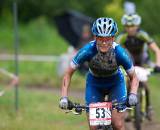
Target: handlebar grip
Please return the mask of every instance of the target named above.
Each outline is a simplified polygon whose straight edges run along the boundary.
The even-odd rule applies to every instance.
[[[82,108],[75,108],[75,112],[79,113],[80,115],[82,112]]]
[[[74,105],[69,99],[68,101],[68,105],[67,109],[70,110],[72,110],[74,106]]]

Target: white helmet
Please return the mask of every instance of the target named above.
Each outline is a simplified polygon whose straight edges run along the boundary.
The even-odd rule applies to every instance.
[[[117,25],[115,21],[111,18],[107,18],[103,17],[102,18],[98,18],[93,24],[92,29],[92,33],[97,36],[106,37],[115,36],[115,35],[118,31]]]
[[[129,25],[127,26],[136,25],[140,25],[141,23],[141,17],[137,14],[127,14],[123,15],[123,16],[121,20],[122,25]]]

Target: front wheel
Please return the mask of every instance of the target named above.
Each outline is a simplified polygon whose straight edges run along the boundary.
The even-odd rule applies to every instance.
[[[137,104],[135,108],[135,123],[134,121],[136,130],[141,130],[141,120],[142,122],[141,117],[140,104]]]
[[[113,130],[112,125],[107,125],[109,126],[98,126],[97,130]]]
[[[134,120],[136,130],[141,130],[142,129],[141,127],[142,121],[141,110],[141,106],[140,102],[141,103],[140,99],[141,101],[140,97],[140,93],[138,93],[138,100],[139,102],[135,107],[135,113],[134,114],[135,118],[135,122]]]

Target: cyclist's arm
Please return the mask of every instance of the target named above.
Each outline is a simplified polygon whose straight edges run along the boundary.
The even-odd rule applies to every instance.
[[[72,76],[76,69],[82,64],[89,59],[89,58],[92,53],[90,53],[91,50],[93,46],[93,43],[92,43],[90,44],[89,44],[80,49],[76,55],[72,60],[70,65],[67,69],[64,75],[64,77],[62,83],[62,97],[67,97],[68,95],[68,88],[70,84]]]
[[[138,37],[146,42],[151,50],[154,51],[154,52],[156,56],[156,62],[157,66],[160,66],[160,50],[155,41],[150,37],[148,33],[142,30],[141,30],[138,35]]]
[[[117,62],[118,60],[119,65],[122,65],[130,79],[130,86],[129,84],[130,88],[130,93],[138,94],[137,93],[137,92],[139,81],[136,75],[132,60],[131,59],[130,57],[124,48],[122,48],[119,44],[116,48],[117,52],[116,56],[117,58]]]
[[[1,73],[7,76],[11,79],[10,86],[14,86],[18,84],[19,80],[19,78],[14,74],[10,72],[9,72],[6,70],[2,68],[0,68],[0,73]]]
[[[115,42],[119,44],[121,44],[121,46],[125,47],[125,45],[124,44],[127,39],[127,34],[123,32],[121,34],[116,37]]]
[[[154,42],[153,42],[149,44],[149,48],[153,51],[154,51],[154,52],[156,56],[156,62],[157,66],[160,66],[160,50],[156,43]]]
[[[130,85],[130,93],[132,93],[137,94],[138,86],[139,86],[139,82],[135,72],[135,70],[131,71],[133,72],[127,72],[128,77],[129,75],[130,83],[129,87]]]
[[[70,84],[72,76],[76,69],[76,68],[69,66],[66,71],[64,75],[62,83],[62,87],[61,96],[63,97],[67,97],[68,95],[68,88]]]

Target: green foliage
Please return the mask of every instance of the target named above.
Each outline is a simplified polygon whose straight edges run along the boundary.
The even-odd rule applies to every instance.
[[[62,39],[57,32],[57,31],[54,26],[51,26],[44,17],[40,17],[37,19],[33,20],[26,24],[20,24],[19,31],[20,40],[19,41],[19,53],[21,54],[25,54],[46,55],[57,55],[57,56],[65,52],[67,52],[66,51],[68,47],[67,42]],[[32,86],[54,86],[59,87],[61,84],[61,80],[63,79],[59,79],[57,73],[57,63],[55,62],[19,62],[20,79],[20,83],[21,85]],[[4,53],[14,54],[14,47],[13,40],[14,42],[13,33],[13,29],[2,22],[1,21],[0,28],[1,28],[0,33],[0,48],[1,54]],[[14,73],[15,71],[15,65],[14,61],[7,62],[7,61],[2,62],[1,60],[0,64],[0,68],[4,68],[10,72]],[[80,79],[80,81],[84,82],[84,78],[78,74],[73,77],[73,85],[74,87]],[[76,88],[80,88],[85,85],[80,84],[76,85]]]
[[[82,10],[78,10],[81,11],[87,15],[92,17],[95,18],[105,16],[104,7],[105,9],[105,6],[112,0],[100,0],[102,1],[96,0],[91,0],[86,2],[86,0],[81,0],[81,6],[83,7]]]
[[[76,0],[66,0],[68,1],[60,0],[53,0],[55,1],[49,0],[17,0],[18,2],[18,6],[20,19],[26,22],[36,18],[42,15],[45,15],[52,22],[54,16],[62,13],[66,10],[73,9],[81,12],[85,14],[94,18],[105,16],[113,17],[118,22],[120,30],[121,30],[122,26],[120,26],[120,20],[123,13],[123,6],[124,0],[88,0],[86,3],[86,0],[80,0],[82,1]],[[159,0],[153,0],[155,1],[149,0],[133,0],[136,4],[137,8],[137,12],[142,16],[142,27],[149,32],[154,35],[159,33],[159,29],[157,27],[160,22],[160,19],[158,14],[159,10],[160,2]],[[12,0],[1,0],[0,9],[0,14],[8,17],[8,13],[6,12],[12,12]]]
[[[160,48],[160,35],[158,34],[156,35],[153,36],[153,37],[155,41],[158,45]]]
[[[20,47],[21,45],[20,53],[29,53],[33,54],[37,53],[44,54],[51,54],[58,55],[67,50],[67,46],[68,46],[66,41],[65,41],[58,35],[57,31],[54,26],[49,25],[45,18],[43,17],[39,17],[39,18],[28,23],[26,27],[26,24],[21,26],[20,31]]]
[[[158,11],[159,13],[160,11],[160,1],[158,0],[153,0],[155,1],[149,0],[140,0],[142,1],[137,1],[136,4],[137,8],[137,12],[142,16],[142,27],[146,29],[144,30],[147,30],[150,34],[154,34],[154,35],[159,33],[159,29],[158,26],[159,28],[160,19]]]
[[[102,1],[96,0],[90,0],[86,2],[86,0],[80,0],[82,1],[76,0],[66,0],[68,1],[60,0],[53,0],[55,1],[49,0],[18,0],[18,4],[19,14],[21,20],[25,21],[25,22],[40,16],[43,15],[47,16],[48,18],[52,20],[54,16],[63,12],[66,10],[73,9],[77,10],[86,14],[93,17],[98,17],[102,15],[104,15],[104,10],[103,10],[106,4],[112,0],[100,0]],[[10,10],[12,7],[12,0],[8,1],[4,1],[2,5],[2,12],[5,8],[6,9]]]
[[[104,11],[107,15],[107,16],[112,18],[117,22],[119,30],[122,30],[121,26],[122,27],[121,25],[120,27],[121,23],[121,16],[122,16],[124,12],[123,13],[122,0],[111,0],[113,1],[108,4],[107,3],[104,9]]]
[[[19,50],[20,54],[51,54],[58,55],[66,51],[68,46],[66,41],[65,40],[61,38],[56,29],[54,26],[49,24],[45,18],[46,17],[40,17],[35,20],[30,21],[28,24],[20,24],[19,29]],[[0,49],[1,53],[14,53],[14,47],[13,40],[14,42],[13,26],[6,26],[3,21],[1,21],[0,26],[1,30],[0,31]]]

